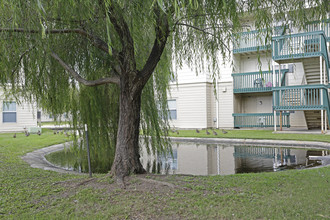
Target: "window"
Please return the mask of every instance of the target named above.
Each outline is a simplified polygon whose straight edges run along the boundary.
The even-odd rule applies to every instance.
[[[293,73],[294,71],[294,64],[281,64],[281,69],[283,70],[284,69],[288,69],[289,70],[288,73]],[[275,70],[279,70],[279,65],[275,65]]]
[[[16,102],[13,102],[5,101],[3,103],[3,123],[13,123],[17,122],[16,104]]]
[[[177,111],[176,104],[176,100],[168,100],[169,116],[170,119],[172,120],[176,120],[177,118]]]

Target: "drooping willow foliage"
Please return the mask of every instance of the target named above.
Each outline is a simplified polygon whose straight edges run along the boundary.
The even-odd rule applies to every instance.
[[[141,72],[153,57],[150,56],[154,43],[157,30],[164,31],[159,19],[165,18],[169,31],[166,42],[166,46],[159,61],[155,60],[157,65],[142,92],[141,119],[140,129],[142,134],[151,138],[146,140],[149,152],[158,150],[163,151],[168,149],[169,143],[166,137],[168,128],[167,101],[167,88],[175,70],[185,64],[195,69],[196,73],[206,71],[214,78],[219,77],[219,61],[228,60],[234,33],[240,32],[245,26],[244,17],[253,17],[255,26],[250,29],[265,29],[267,34],[266,40],[270,41],[273,21],[277,21],[283,25],[291,24],[300,27],[309,20],[326,18],[329,8],[329,2],[325,0],[197,0],[31,0],[1,0],[0,5],[0,77],[1,87],[8,93],[19,99],[23,98],[31,102],[37,102],[39,107],[55,115],[66,113],[72,118],[72,126],[82,134],[83,124],[88,124],[92,149],[92,160],[96,163],[104,163],[98,161],[106,161],[104,166],[110,166],[114,154],[118,127],[120,87],[116,84],[108,84],[89,87],[78,83],[75,77],[55,59],[50,55],[55,54],[69,67],[85,79],[91,81],[116,76],[128,69],[138,70],[134,74]],[[127,25],[129,33],[118,33],[118,27],[123,24]],[[127,47],[125,36],[130,36],[133,44]],[[126,54],[127,49],[135,53]]]

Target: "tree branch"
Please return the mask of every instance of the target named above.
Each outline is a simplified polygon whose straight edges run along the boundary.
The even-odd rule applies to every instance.
[[[93,45],[105,52],[108,53],[109,51],[108,45],[100,38],[90,33],[89,33],[82,29],[53,29],[51,30],[45,30],[45,33],[48,34],[58,34],[75,33],[85,37],[90,40]],[[32,30],[34,29],[29,30],[22,28],[0,28],[0,32],[19,33],[27,33],[34,34],[41,33],[41,31],[39,30]]]
[[[111,5],[111,6],[108,7],[108,11],[105,13],[108,13],[109,18],[114,27],[115,31],[118,33],[120,42],[121,42],[123,48],[121,54],[126,57],[122,57],[122,63],[123,67],[127,68],[125,72],[131,72],[136,70],[135,56],[134,47],[134,41],[132,37],[128,26],[122,14],[117,12],[117,8],[114,7],[118,7],[113,1]]]
[[[82,77],[74,70],[69,66],[61,59],[60,59],[56,53],[52,52],[51,55],[54,59],[58,61],[61,66],[68,72],[69,72],[72,77],[80,83],[81,83],[86,86],[96,86],[106,84],[111,84],[109,83],[115,84],[119,84],[120,80],[118,76],[116,75],[111,76],[113,77],[102,78],[95,80],[89,81],[91,80],[87,80]]]
[[[34,46],[29,49],[23,52],[20,57],[17,63],[15,68],[12,70],[12,74],[14,74],[17,70],[19,66],[19,65],[21,62],[24,56],[36,47]]]
[[[205,34],[210,35],[214,37],[215,37],[217,36],[212,33],[205,30],[207,29],[211,29],[209,28],[205,28],[203,29],[189,24],[183,23],[176,23],[176,25],[180,25],[190,27],[188,28],[192,28],[198,31],[200,31]],[[231,51],[227,45],[225,44],[220,40],[219,42],[220,42],[222,46],[226,48],[229,52]]]
[[[169,30],[169,26],[166,15],[160,11],[159,8],[155,8],[155,13],[157,16],[157,22],[155,28],[156,36],[153,47],[149,56],[144,66],[140,72],[139,76],[142,78],[142,85],[143,87],[148,80],[155,69],[158,63],[166,45],[167,39],[169,35],[170,31]]]

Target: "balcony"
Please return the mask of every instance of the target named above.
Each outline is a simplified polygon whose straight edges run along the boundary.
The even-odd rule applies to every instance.
[[[254,52],[258,51],[269,50],[271,49],[271,45],[270,40],[267,45],[266,42],[266,31],[259,31],[255,30],[257,31],[243,32],[239,33],[235,35],[235,40],[233,46],[233,52],[234,54],[239,53],[243,53]]]
[[[327,41],[330,42],[330,19],[328,19],[321,22],[317,21],[310,22],[306,24],[305,28],[306,32],[310,32],[323,31],[325,35]]]
[[[234,113],[236,114],[232,114],[234,118],[234,127],[242,127],[240,128],[247,127],[274,127],[274,114],[272,113],[249,113],[245,114],[241,113],[240,114]],[[290,127],[290,113],[282,113],[282,127]],[[280,115],[281,114],[277,113],[276,118],[276,123],[277,127],[280,127]]]
[[[288,29],[283,26],[278,26],[273,29],[273,34],[269,34],[272,36],[267,36],[266,30],[262,30],[260,31],[256,30],[247,32],[242,32],[234,35],[233,52],[234,54],[243,53],[248,53],[260,51],[271,50],[271,41],[266,41],[266,37],[271,38],[269,37],[287,36],[291,36],[285,33]],[[304,32],[315,32],[319,31],[324,33],[326,41],[330,42],[330,18],[321,22],[319,21],[315,21],[307,23],[304,28]]]
[[[274,83],[273,80],[273,72],[271,71],[264,71],[262,72],[258,72],[240,73],[232,74],[233,80],[233,87],[234,85],[233,92],[236,93],[242,93],[263,92],[270,92],[274,86],[278,85],[278,83]],[[277,69],[275,73],[277,81],[281,80],[281,85],[284,86],[285,84],[285,74],[290,70],[286,69],[282,69],[284,70],[281,70],[281,76],[279,76],[279,72]]]
[[[274,110],[330,110],[329,107],[330,102],[328,92],[328,86],[323,85],[302,85],[298,86],[280,87],[273,88],[274,92],[275,100]]]
[[[273,59],[277,61],[281,60],[294,59],[322,56],[326,58],[328,56],[327,52],[326,37],[323,31],[315,31],[317,32],[312,32],[295,34],[275,37],[273,39]]]

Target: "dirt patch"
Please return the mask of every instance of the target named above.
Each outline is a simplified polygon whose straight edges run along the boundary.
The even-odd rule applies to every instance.
[[[180,184],[175,184],[171,181],[169,181],[168,176],[162,175],[145,174],[141,175],[135,175],[129,176],[125,178],[125,184],[126,188],[124,189],[114,181],[114,179],[109,176],[107,176],[100,178],[94,178],[88,179],[84,178],[54,183],[54,185],[60,185],[68,189],[76,189],[82,187],[89,187],[95,189],[104,189],[109,192],[120,190],[146,192],[153,192],[155,191],[164,193],[177,190],[190,190],[182,186],[184,182],[180,181],[178,183]],[[176,179],[180,179],[177,176]]]

